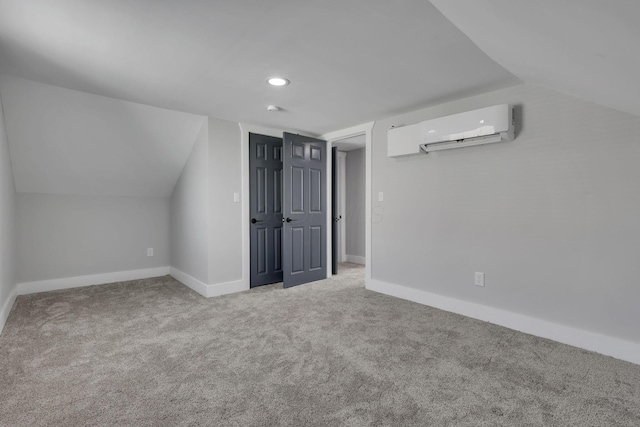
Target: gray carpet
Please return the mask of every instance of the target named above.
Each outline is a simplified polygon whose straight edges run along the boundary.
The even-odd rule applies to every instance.
[[[168,276],[158,278],[30,295],[19,297],[0,340],[0,426],[65,425],[124,425],[147,426],[198,425],[227,426],[312,426],[316,425],[435,426],[521,426],[554,425],[561,426],[640,425],[640,370],[639,366],[442,311],[367,291],[363,287],[363,269],[350,265],[336,278],[285,290],[274,285],[234,295],[206,300]]]

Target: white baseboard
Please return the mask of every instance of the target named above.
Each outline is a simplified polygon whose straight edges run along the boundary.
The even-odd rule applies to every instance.
[[[18,291],[17,286],[14,286],[12,290],[9,294],[7,299],[0,309],[0,332],[1,334],[11,311],[18,295]]]
[[[208,298],[249,290],[249,288],[246,283],[242,280],[216,284],[207,284],[171,266],[170,271],[170,275],[185,285],[201,295]]]
[[[366,289],[470,317],[526,333],[549,339],[637,364],[640,364],[640,344],[629,341],[562,325],[508,311],[452,298],[400,285],[383,282],[372,279],[366,283]]]
[[[364,265],[366,264],[365,259],[366,258],[362,256],[350,255],[346,255],[346,261],[352,263]]]
[[[56,279],[22,283],[17,285],[18,295],[21,295],[65,289],[118,282],[143,279],[153,277],[163,276],[169,274],[169,267],[159,267],[155,268],[125,271],[100,274],[80,276]]]
[[[249,290],[249,286],[242,280],[237,281],[215,284],[210,284],[208,287],[208,297],[214,297],[234,293],[241,292],[247,290]]]
[[[170,267],[170,275],[183,284],[206,298],[208,295],[208,285],[205,283],[173,267]]]

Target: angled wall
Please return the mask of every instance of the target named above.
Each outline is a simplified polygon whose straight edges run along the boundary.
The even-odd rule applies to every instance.
[[[625,355],[604,347],[640,343],[639,314],[640,287],[635,285],[640,274],[640,222],[640,193],[637,188],[640,177],[640,118],[535,86],[521,85],[378,121],[374,129],[372,193],[384,192],[384,202],[374,201],[372,209],[372,288],[403,293],[465,313],[482,313],[478,317],[508,324],[520,314],[519,325],[529,322],[553,325],[541,331],[549,337],[578,345],[584,337],[584,346],[621,357]],[[386,157],[387,128],[506,102],[516,106],[517,134],[516,141],[398,158]],[[486,273],[486,287],[474,287],[474,272]],[[554,336],[554,329],[562,330],[562,336]]]
[[[15,285],[15,189],[3,110],[1,97],[0,100],[0,333],[3,328],[16,296],[14,291]]]
[[[234,201],[234,193],[240,195],[242,180],[241,147],[240,143],[241,137],[239,123],[209,117],[209,210],[210,214],[209,223],[209,283],[218,285],[235,283],[239,286],[242,279],[242,215],[240,200]]]
[[[208,131],[208,122],[204,121],[190,155],[171,196],[170,203],[170,224],[171,236],[170,263],[173,275],[184,283],[194,283],[191,287],[206,286],[209,281],[208,255],[209,247],[209,167],[208,152],[209,148]]]
[[[169,197],[189,154],[204,117],[95,95],[11,77],[0,75],[0,89],[5,105],[6,121],[17,192],[95,196],[138,197]]]
[[[8,76],[0,75],[0,92],[3,98],[6,131],[17,194],[16,207],[17,252],[15,263],[18,294],[162,275],[169,273],[169,227],[170,207],[169,198],[205,117],[114,99]],[[148,257],[147,248],[153,248],[153,255]]]
[[[242,214],[240,196],[242,175],[241,160],[240,129],[238,123],[209,117],[205,122],[171,197],[171,274],[177,279],[202,295],[209,297],[244,290],[245,285],[242,279]],[[237,202],[233,194],[238,193]]]

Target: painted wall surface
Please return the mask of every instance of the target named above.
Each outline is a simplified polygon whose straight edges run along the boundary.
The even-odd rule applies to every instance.
[[[189,155],[196,137],[205,117],[67,89],[7,76],[0,76],[0,89],[5,105],[7,130],[9,138],[17,192],[34,193],[101,196],[154,197],[169,197]]]
[[[241,135],[239,123],[209,117],[209,201],[210,205],[209,230],[209,284],[219,284],[242,280],[242,204],[234,201],[234,192],[240,193],[242,184],[241,143]]]
[[[347,255],[352,255],[361,257],[365,257],[365,183],[366,178],[365,173],[365,161],[366,149],[348,151],[346,159],[346,221],[345,227],[346,241],[346,251]]]
[[[373,132],[372,195],[384,191],[384,202],[373,198],[372,217],[372,275],[374,280],[398,284],[484,305],[507,310],[564,325],[640,343],[640,316],[637,305],[640,300],[640,222],[638,218],[640,210],[640,118],[538,87],[521,85],[378,121]],[[517,134],[516,141],[389,159],[386,154],[387,129],[499,103],[516,105]],[[474,287],[474,272],[486,272],[486,287]]]
[[[169,266],[169,198],[100,197],[35,194],[19,193],[17,199],[17,254],[17,279],[19,283],[61,278]],[[147,248],[154,248],[154,257],[147,257]]]
[[[2,105],[2,101],[0,98],[0,311],[4,308],[10,294],[15,284],[15,196],[16,196],[6,130]]]
[[[208,283],[208,233],[209,225],[208,134],[208,124],[206,120],[202,126],[186,164],[172,194],[170,201],[170,212],[171,246],[170,265],[204,283]]]

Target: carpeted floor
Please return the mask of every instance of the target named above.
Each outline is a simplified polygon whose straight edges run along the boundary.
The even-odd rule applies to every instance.
[[[584,426],[640,426],[640,366],[635,365],[446,312],[367,291],[363,283],[363,269],[347,264],[338,277],[285,290],[273,285],[238,294],[206,300],[168,276],[158,278],[30,295],[19,297],[0,339],[0,426],[62,425],[66,426],[107,425],[163,426],[186,425],[237,426],[318,426],[322,425],[433,426]]]

